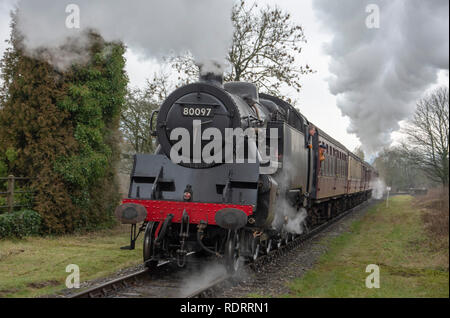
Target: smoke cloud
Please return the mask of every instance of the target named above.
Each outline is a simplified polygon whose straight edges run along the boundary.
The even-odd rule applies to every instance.
[[[337,96],[337,104],[344,115],[349,117],[351,123],[348,131],[358,136],[365,151],[372,153],[391,143],[391,133],[399,129],[399,122],[408,118],[415,111],[415,103],[430,85],[436,82],[439,70],[448,70],[449,66],[449,0],[424,1],[420,0],[315,0],[314,7],[317,16],[326,28],[332,32],[333,40],[325,46],[325,50],[331,57],[329,68],[333,76],[328,80],[331,93]],[[369,10],[375,4],[380,11],[379,28],[367,28],[366,20],[372,18],[373,11]]]
[[[39,0],[19,0],[18,5],[18,29],[24,37],[26,52],[35,57],[43,48],[47,51],[46,59],[58,68],[64,68],[73,63],[82,63],[86,58],[86,48],[88,44],[87,31],[93,30],[100,34],[106,41],[121,41],[144,58],[158,58],[172,53],[177,54],[190,50],[198,63],[211,65],[211,60],[223,65],[232,36],[233,30],[231,20],[232,0],[150,0],[135,0],[131,1],[121,0]]]
[[[181,289],[179,297],[186,297],[194,292],[206,287],[213,283],[216,280],[222,277],[227,274],[226,268],[222,265],[218,263],[210,263],[203,268],[194,270],[194,272],[186,277],[183,282],[182,286],[185,286]]]
[[[371,181],[372,195],[373,198],[376,199],[381,199],[386,191],[386,186],[383,180],[382,179],[376,178],[375,180]]]
[[[292,204],[288,198],[283,195],[277,197],[277,200],[274,218],[271,225],[273,229],[280,231],[284,230],[288,233],[301,235],[305,230],[305,221],[307,217],[307,211],[303,208],[298,209]],[[292,175],[296,168],[291,161],[285,161],[282,173],[278,176],[279,192],[284,193],[290,189],[292,184]]]

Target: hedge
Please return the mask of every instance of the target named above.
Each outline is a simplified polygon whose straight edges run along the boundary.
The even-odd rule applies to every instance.
[[[26,236],[36,235],[40,234],[41,226],[41,217],[37,212],[30,210],[17,211],[17,212],[1,214],[0,217],[0,238],[8,238],[15,237],[20,238]]]

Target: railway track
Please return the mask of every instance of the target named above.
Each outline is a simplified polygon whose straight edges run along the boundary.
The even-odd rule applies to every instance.
[[[141,298],[168,298],[172,297],[185,298],[200,298],[213,297],[216,291],[228,286],[232,286],[239,278],[228,274],[223,266],[217,264],[217,261],[208,260],[205,262],[191,262],[187,268],[181,269],[170,268],[169,262],[159,263],[156,272],[151,272],[146,269],[140,270],[130,274],[93,287],[67,297],[71,298],[128,298],[132,297]],[[344,217],[355,211],[370,205],[370,201],[361,204],[340,214],[331,220],[315,228],[308,233],[300,236],[265,255],[261,255],[256,261],[245,265],[245,269],[258,270],[266,264],[292,250],[300,246],[308,240],[314,237],[328,227],[336,223]],[[377,201],[372,198],[371,202]]]

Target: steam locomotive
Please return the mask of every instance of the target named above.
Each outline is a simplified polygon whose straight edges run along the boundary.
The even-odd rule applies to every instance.
[[[144,233],[143,257],[146,267],[156,267],[160,261],[176,261],[179,266],[185,266],[187,256],[194,253],[214,255],[222,259],[230,272],[236,271],[242,262],[255,260],[262,253],[268,253],[344,211],[371,198],[371,181],[376,175],[376,171],[337,141],[315,126],[290,104],[274,96],[260,93],[253,83],[237,82],[224,83],[221,76],[209,73],[200,77],[199,81],[176,89],[152,116],[152,123],[157,114],[153,135],[157,136],[158,146],[154,154],[135,154],[128,197],[116,210],[115,215],[123,224],[131,224],[131,250],[140,232]],[[189,138],[183,140],[183,133]],[[219,136],[232,136],[224,139]]]

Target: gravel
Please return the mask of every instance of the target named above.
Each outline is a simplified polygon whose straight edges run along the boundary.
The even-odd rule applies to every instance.
[[[243,279],[239,283],[233,287],[225,290],[215,296],[221,298],[240,298],[247,297],[251,294],[255,294],[267,297],[279,297],[288,294],[290,291],[287,286],[293,279],[301,277],[316,264],[320,256],[327,252],[328,248],[323,242],[323,238],[332,238],[349,231],[351,224],[355,221],[359,220],[375,202],[373,199],[369,204],[355,209],[336,223],[325,229],[317,235],[305,242],[297,248],[290,251],[285,255],[276,259],[272,262],[263,266],[259,272],[247,272]]]

